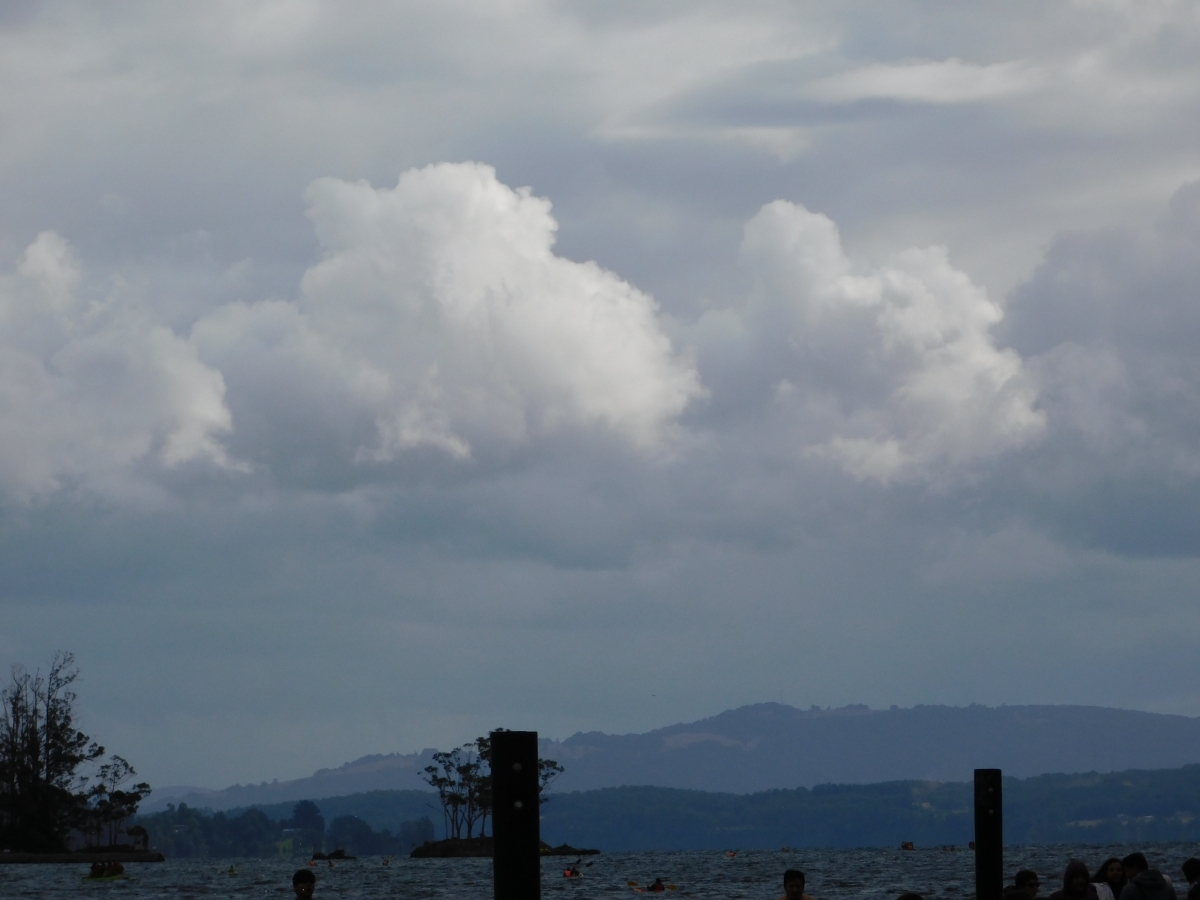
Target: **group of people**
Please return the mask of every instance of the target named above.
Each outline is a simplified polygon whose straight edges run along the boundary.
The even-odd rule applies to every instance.
[[[1188,885],[1186,896],[1180,897],[1171,880],[1157,869],[1150,867],[1144,854],[1135,851],[1122,859],[1114,858],[1107,859],[1096,869],[1093,877],[1083,862],[1073,859],[1064,870],[1062,887],[1050,894],[1048,900],[1200,900],[1200,859],[1190,858],[1180,866]],[[1004,890],[1004,900],[1038,900],[1041,886],[1038,873],[1026,869],[1016,873],[1013,884]],[[801,870],[789,869],[783,875],[784,895],[780,900],[814,900],[806,891],[806,876]],[[312,897],[316,879],[312,871],[306,868],[295,872],[293,887],[299,900],[308,900]],[[659,878],[654,883],[640,889],[649,892],[665,891],[666,887]],[[919,894],[905,893],[897,900],[923,900]],[[578,862],[571,868],[578,872]]]
[[[1076,860],[1069,862],[1063,873],[1062,887],[1050,894],[1050,900],[1184,900],[1177,892],[1170,878],[1151,866],[1142,852],[1134,852],[1123,858],[1108,858],[1091,874],[1083,862]],[[1038,897],[1041,885],[1038,875],[1031,870],[1021,870],[1015,875],[1014,884],[1005,889],[1004,900],[1031,900]],[[1192,857],[1182,863],[1181,870],[1188,884],[1186,900],[1200,900],[1200,859]]]
[[[1106,860],[1091,874],[1083,862],[1073,859],[1064,869],[1062,887],[1050,894],[1048,900],[1200,900],[1200,858],[1188,858],[1180,867],[1188,886],[1186,895],[1177,892],[1170,878],[1151,866],[1142,852],[1134,852],[1123,858],[1114,857]],[[1013,884],[1004,890],[1004,900],[1035,900],[1039,898],[1040,880],[1036,872],[1027,869],[1017,872]],[[784,874],[784,896],[779,900],[814,900],[806,892],[806,879],[803,872],[789,868]],[[897,900],[923,900],[920,894],[908,892],[901,895]]]
[[[92,863],[88,877],[91,878],[103,878],[123,875],[125,869],[122,863],[118,861],[111,861],[101,862],[97,861]]]

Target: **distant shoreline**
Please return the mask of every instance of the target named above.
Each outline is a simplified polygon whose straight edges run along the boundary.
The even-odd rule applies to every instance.
[[[127,850],[107,851],[100,849],[59,853],[36,853],[5,851],[0,853],[0,864],[37,864],[115,862],[127,863],[146,862],[165,862],[165,856],[159,851],[141,851]]]
[[[427,842],[415,848],[409,855],[413,858],[492,858],[494,849],[493,837],[487,836],[467,839],[453,838]],[[599,855],[601,850],[577,848],[564,844],[554,848],[542,841],[540,852],[542,856],[574,856]]]

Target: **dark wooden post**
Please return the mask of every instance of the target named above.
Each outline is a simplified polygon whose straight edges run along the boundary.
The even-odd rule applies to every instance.
[[[494,900],[540,900],[541,873],[539,794],[537,732],[498,731],[491,733],[491,768],[493,784]]]
[[[1002,774],[1000,769],[975,769],[974,776],[975,847],[976,859],[976,900],[1001,900],[1003,892],[1003,821]]]

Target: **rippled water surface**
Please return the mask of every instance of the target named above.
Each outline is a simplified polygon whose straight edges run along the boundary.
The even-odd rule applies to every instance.
[[[586,859],[585,878],[564,880],[562,870],[571,860],[543,859],[543,897],[566,900],[636,895],[627,882],[649,883],[657,876],[678,889],[665,895],[701,898],[778,898],[782,893],[781,875],[786,868],[800,868],[808,874],[809,893],[823,900],[893,899],[905,891],[915,891],[927,898],[954,900],[974,895],[974,855],[971,851],[853,849],[848,850],[742,851],[732,860],[719,851],[612,853]],[[116,882],[84,881],[85,865],[0,865],[0,898],[96,898],[116,900],[150,899],[291,897],[291,877],[301,861],[244,860],[174,860],[157,864],[128,864],[126,877]],[[491,860],[395,860],[386,868],[377,857],[318,867],[316,898],[491,898]],[[1122,856],[1135,849],[1145,850],[1152,864],[1180,883],[1179,863],[1200,850],[1193,844],[1159,844],[1138,846],[1063,846],[1008,848],[1005,867],[1010,880],[1017,868],[1031,868],[1040,873],[1044,896],[1056,889],[1067,861],[1077,857],[1093,868],[1109,856]]]

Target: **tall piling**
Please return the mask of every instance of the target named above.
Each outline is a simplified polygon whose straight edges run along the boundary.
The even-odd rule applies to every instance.
[[[975,847],[976,861],[976,900],[1001,900],[1003,892],[1003,820],[1002,773],[1000,769],[975,769],[974,776]]]
[[[537,732],[498,731],[491,733],[491,766],[493,795],[494,879],[494,900],[540,900],[541,870]]]

